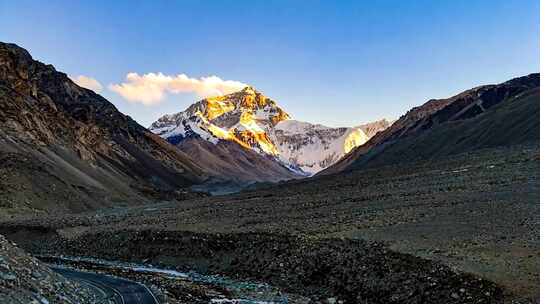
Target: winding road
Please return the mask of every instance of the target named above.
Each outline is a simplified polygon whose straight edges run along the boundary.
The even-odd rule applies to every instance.
[[[131,281],[110,276],[101,274],[78,271],[64,268],[52,267],[54,271],[68,278],[76,281],[90,288],[105,299],[112,301],[112,303],[123,304],[159,304],[159,302],[152,292],[144,285]]]

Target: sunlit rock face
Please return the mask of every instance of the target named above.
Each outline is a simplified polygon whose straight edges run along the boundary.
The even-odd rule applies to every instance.
[[[347,153],[353,149],[363,144],[374,134],[374,130],[384,129],[385,124],[373,126],[365,131],[361,127],[349,128],[335,128],[292,120],[289,114],[279,107],[276,102],[260,93],[252,87],[247,87],[240,91],[231,94],[204,99],[192,105],[184,111],[176,114],[163,116],[149,127],[153,132],[176,144],[186,137],[197,136],[216,144],[221,140],[233,141],[246,148],[274,158],[293,170],[301,172],[307,175],[312,175],[336,162]],[[368,130],[371,136],[367,135]]]
[[[204,99],[194,104],[184,111],[173,115],[165,115],[149,127],[153,132],[165,138],[175,136],[187,137],[197,135],[216,144],[220,140],[232,140],[245,147],[261,153],[277,156],[279,152],[269,136],[276,124],[289,118],[288,114],[284,111],[272,100],[251,87],[247,87],[240,91],[231,94]]]

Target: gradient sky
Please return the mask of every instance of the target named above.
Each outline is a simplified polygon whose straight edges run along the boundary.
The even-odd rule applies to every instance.
[[[381,118],[397,118],[411,108],[431,98],[444,98],[477,85],[501,82],[514,77],[540,71],[540,1],[455,0],[405,1],[292,1],[239,1],[16,1],[0,0],[0,41],[16,43],[29,50],[36,59],[48,63],[72,76],[84,75],[97,79],[104,87],[102,94],[124,112],[146,126],[163,114],[181,111],[199,98],[194,93],[170,94],[158,105],[151,106],[130,102],[108,89],[109,84],[122,83],[129,72],[145,73],[160,72],[169,75],[184,74],[197,78],[211,75],[250,84],[274,99],[296,119],[334,126],[350,126]]]

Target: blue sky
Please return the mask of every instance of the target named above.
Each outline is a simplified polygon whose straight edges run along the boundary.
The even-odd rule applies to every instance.
[[[149,105],[127,100],[109,89],[108,85],[123,83],[128,73],[133,72],[143,75],[151,72],[169,75],[185,74],[193,78],[215,75],[222,79],[251,84],[274,99],[296,119],[334,126],[349,126],[385,117],[396,118],[430,98],[443,98],[481,84],[502,82],[513,77],[540,71],[540,1],[455,0],[449,1],[310,1],[239,1],[14,1],[0,0],[0,41],[16,43],[30,51],[36,59],[48,63],[72,76],[84,75],[98,80],[103,86],[102,94],[121,110],[146,126],[163,114],[181,111],[199,98],[195,92],[167,93],[157,104]]]

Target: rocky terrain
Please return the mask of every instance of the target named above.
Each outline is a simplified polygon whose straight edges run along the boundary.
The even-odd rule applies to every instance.
[[[540,79],[540,74],[530,74],[530,75],[513,79],[501,84],[481,86],[464,92],[447,99],[431,100],[420,106],[412,109],[398,120],[389,128],[371,138],[367,143],[356,149],[322,174],[328,174],[370,166],[376,166],[406,161],[436,158],[483,148],[511,145],[537,141],[540,133],[538,116]]]
[[[338,175],[281,183],[278,192],[273,188],[243,192],[238,194],[119,209],[107,209],[100,212],[63,217],[20,218],[2,221],[1,232],[31,252],[64,253],[72,255],[88,255],[111,259],[128,259],[182,269],[196,269],[201,272],[218,273],[267,281],[287,291],[323,301],[326,297],[349,300],[353,297],[366,296],[366,303],[377,303],[376,294],[387,303],[393,303],[381,293],[396,297],[396,303],[478,303],[483,299],[489,303],[537,303],[540,298],[539,208],[537,203],[540,184],[536,174],[540,169],[540,146],[530,145],[482,150],[429,162],[417,162],[355,171]],[[423,289],[429,277],[438,279],[434,289]],[[316,285],[319,278],[333,278],[327,287]],[[394,281],[403,286],[404,293],[388,292],[396,287]],[[474,281],[479,277],[483,279],[483,288]],[[462,297],[461,288],[472,293]],[[378,284],[375,275],[385,284]],[[473,273],[470,278],[462,273]]]
[[[0,302],[4,304],[19,303],[78,303],[82,304],[91,303],[108,303],[105,299],[100,298],[86,287],[74,282],[68,280],[52,271],[43,263],[30,256],[0,235]]]
[[[473,276],[457,273],[443,265],[388,250],[381,244],[364,242],[359,240],[322,240],[311,238],[249,233],[231,234],[211,234],[145,231],[128,231],[112,233],[106,232],[88,235],[81,239],[76,239],[63,243],[56,243],[50,248],[61,248],[64,253],[79,256],[92,251],[94,256],[123,260],[141,261],[145,259],[151,263],[173,264],[188,269],[239,277],[258,279],[279,287],[288,292],[305,295],[315,302],[323,302],[333,298],[346,303],[457,303],[502,303],[502,290],[496,284]],[[113,253],[109,249],[113,238],[120,238],[122,246]]]
[[[0,175],[0,212],[75,212],[105,206],[140,203],[167,193],[169,197],[183,197],[182,190],[207,178],[206,173],[186,155],[120,112],[109,102],[92,91],[79,87],[64,74],[56,71],[53,67],[34,60],[27,51],[13,44],[0,43]]]
[[[140,282],[150,286],[161,303],[182,304],[235,303],[241,304],[260,303],[273,303],[277,304],[296,303],[309,303],[309,299],[295,294],[287,293],[266,283],[255,281],[244,281],[221,275],[205,275],[192,270],[182,271],[135,263],[103,260],[92,258],[41,256],[39,258],[53,265],[59,265],[63,267],[82,271],[127,278],[133,281]]]

